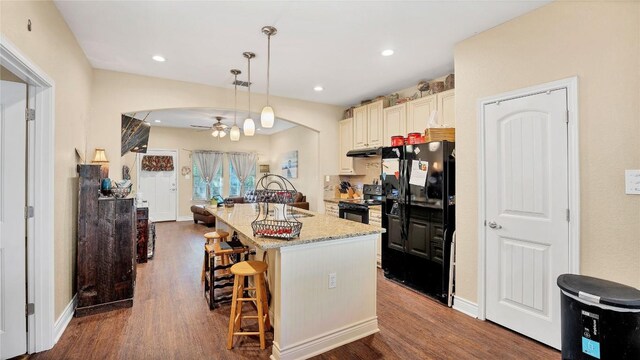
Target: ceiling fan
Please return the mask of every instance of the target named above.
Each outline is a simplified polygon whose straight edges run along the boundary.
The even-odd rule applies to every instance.
[[[218,121],[215,123],[210,127],[206,126],[194,125],[189,125],[192,127],[196,128],[211,129],[213,130],[211,134],[214,137],[222,138],[226,136],[226,129],[229,127],[221,122],[224,118],[220,116],[216,116],[215,119]]]

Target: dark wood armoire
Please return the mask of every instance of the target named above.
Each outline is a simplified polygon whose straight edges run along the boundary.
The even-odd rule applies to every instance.
[[[136,274],[136,212],[133,198],[118,199],[100,196],[100,165],[78,165],[79,181],[77,249],[77,288],[78,304],[74,315],[82,316],[124,307],[132,307]]]

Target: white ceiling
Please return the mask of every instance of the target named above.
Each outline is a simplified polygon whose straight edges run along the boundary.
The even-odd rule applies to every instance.
[[[243,69],[242,80],[246,74],[246,59],[241,56],[243,51],[254,51],[258,57],[252,61],[252,90],[266,93],[266,57],[267,37],[260,32],[263,25],[274,25],[279,33],[272,38],[271,91],[274,95],[345,106],[415,85],[420,80],[428,80],[453,72],[453,49],[457,42],[530,11],[551,1],[229,1],[58,1],[56,4],[94,67],[98,68],[232,88],[230,68]],[[159,53],[168,59],[165,63],[154,62],[150,57]],[[380,56],[381,50],[392,48],[396,53],[389,57]],[[312,90],[315,85],[324,86],[323,93]]]
[[[218,121],[214,118],[217,116],[223,117],[222,123],[231,127],[234,122],[234,110],[223,110],[211,108],[182,108],[180,109],[168,109],[138,112],[134,114],[130,113],[125,115],[133,116],[138,119],[147,121],[151,126],[155,126],[192,129],[196,131],[205,129],[195,128],[191,127],[191,125],[205,126],[210,127]],[[273,127],[268,129],[260,127],[260,114],[256,113],[252,113],[252,117],[256,125],[256,134],[261,135],[271,135],[276,133],[293,127],[297,125],[277,117]],[[238,111],[237,116],[237,120],[238,126],[242,129],[243,122],[247,115],[247,112]]]

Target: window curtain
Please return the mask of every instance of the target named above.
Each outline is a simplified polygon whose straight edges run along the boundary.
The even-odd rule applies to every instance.
[[[209,151],[194,151],[193,155],[201,175],[204,180],[206,184],[206,195],[207,199],[211,199],[211,193],[210,184],[214,177],[218,172],[223,162],[223,153],[219,152]]]
[[[240,194],[242,197],[245,193],[244,189],[245,185],[245,181],[250,174],[256,168],[257,158],[256,154],[246,153],[228,153],[229,157],[232,164],[234,168],[241,185]]]

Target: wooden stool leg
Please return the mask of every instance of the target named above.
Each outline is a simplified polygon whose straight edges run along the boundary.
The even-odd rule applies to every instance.
[[[237,315],[236,315],[234,323],[234,332],[236,331],[240,331],[242,323],[243,311],[243,306],[244,302],[242,301],[238,301],[238,304],[236,310]],[[244,276],[240,276],[239,280],[238,289],[238,297],[240,298],[244,297]]]
[[[208,259],[208,254],[205,247],[204,253],[204,257],[201,274],[201,282],[204,282],[205,276],[205,266]]]
[[[238,288],[237,283],[238,285],[240,276],[235,274],[234,279],[234,286],[233,290],[231,308],[229,320],[229,324],[227,344],[227,349],[232,349],[233,345],[233,339],[235,323],[236,308],[238,301]]]
[[[263,309],[263,302],[262,295],[264,291],[262,282],[261,278],[261,274],[257,274],[259,275],[254,276],[254,281],[256,289],[258,320],[259,333],[260,343],[260,349],[263,350],[266,348],[265,339],[265,329]]]
[[[264,274],[261,274],[260,276],[262,284],[262,298],[263,310],[265,313],[265,329],[268,330],[271,328],[269,313],[268,300],[266,285],[266,281],[264,277]]]

